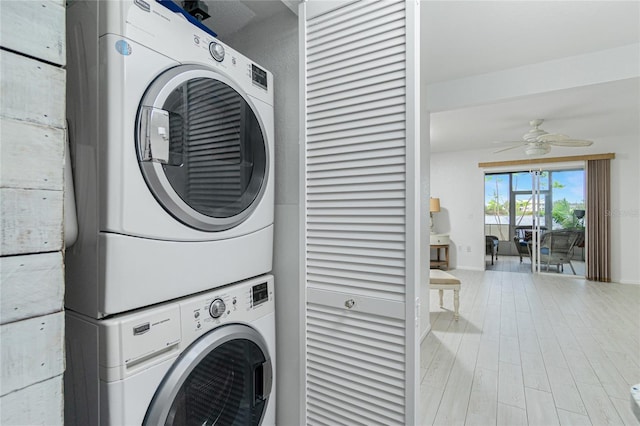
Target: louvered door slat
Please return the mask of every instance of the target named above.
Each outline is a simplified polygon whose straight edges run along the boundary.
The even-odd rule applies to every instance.
[[[382,424],[386,424],[386,419],[396,422],[403,420],[402,413],[397,411],[398,403],[402,402],[403,398],[399,398],[390,401],[380,398],[375,398],[377,393],[383,393],[373,391],[373,388],[362,386],[350,378],[346,379],[338,375],[327,374],[313,368],[313,366],[308,366],[308,373],[310,383],[317,382],[323,389],[327,400],[340,401],[352,403],[358,403],[360,409],[363,410],[363,415],[368,418],[376,420]],[[356,398],[360,395],[369,395],[368,403],[363,404]]]
[[[361,249],[386,250],[391,255],[393,255],[394,251],[403,252],[404,247],[401,243],[390,241],[382,241],[375,243],[374,242],[360,239],[348,239],[348,236],[342,236],[338,238],[315,236],[313,244],[308,244],[307,246],[309,250],[321,250],[325,247],[330,247],[333,252],[350,251],[356,251]]]
[[[314,179],[320,179],[340,177],[350,178],[353,177],[367,177],[364,179],[373,178],[381,175],[393,175],[387,178],[392,179],[398,176],[392,176],[395,175],[400,175],[404,178],[405,167],[401,165],[396,165],[392,164],[387,166],[377,166],[369,168],[362,168],[350,169],[346,168],[341,170],[330,169],[330,170],[312,171],[308,173],[308,178]]]
[[[317,45],[308,48],[308,55],[316,55],[328,51],[342,47],[345,43],[345,36],[351,36],[355,42],[355,40],[369,39],[372,37],[395,30],[400,29],[404,32],[404,20],[400,11],[398,14],[398,19],[390,22],[387,17],[378,18],[381,24],[366,30],[362,30],[361,28],[351,28],[350,34],[344,33],[337,35],[332,34],[330,39],[329,37],[325,37],[322,44]]]
[[[347,193],[347,196],[355,196],[358,192],[355,190],[359,190],[361,194],[366,194],[370,192],[379,192],[403,190],[404,186],[403,182],[399,181],[394,182],[370,183],[366,183],[359,185],[344,184],[334,188],[328,189],[321,185],[316,185],[307,189],[307,193],[310,200],[316,198],[320,199],[334,197],[340,197],[342,193]]]
[[[376,101],[384,101],[384,105],[391,105],[391,103],[400,101],[405,92],[405,87],[400,85],[399,87],[388,90],[371,93],[360,94],[358,98],[350,98],[334,100],[330,102],[319,103],[314,106],[307,104],[307,111],[310,115],[307,120],[315,120],[327,117],[333,115],[339,115],[340,111],[350,112],[346,109],[356,107],[361,108],[374,107]]]
[[[366,157],[360,158],[360,159],[347,156],[343,159],[336,156],[325,158],[323,163],[322,160],[317,161],[313,164],[309,164],[309,173],[326,172],[335,171],[352,170],[356,173],[360,169],[369,169],[373,167],[379,168],[385,165],[391,166],[396,165],[404,165],[403,160],[405,155],[393,155],[395,156],[387,157],[377,156],[372,158]]]
[[[317,142],[325,142],[338,139],[351,138],[362,136],[372,136],[380,134],[402,130],[404,126],[404,117],[396,115],[397,116],[393,116],[393,120],[387,119],[384,123],[380,124],[374,120],[371,120],[368,125],[354,126],[350,128],[340,129],[332,129],[332,131],[327,131],[315,130],[315,134],[311,134],[306,137],[311,149],[313,149],[313,144]]]
[[[382,115],[389,112],[394,113],[398,106],[402,106],[400,99],[394,98],[389,99],[383,99],[376,102],[368,102],[363,105],[350,105],[340,108],[335,108],[314,114],[314,119],[309,121],[310,126],[326,125],[327,120],[336,120],[336,122],[344,122],[349,120],[342,118],[346,116],[352,119],[360,118],[360,115],[366,117],[367,115],[372,116],[373,114]]]
[[[372,201],[378,199],[385,200],[396,198],[401,199],[403,194],[401,187],[396,190],[373,190],[369,189],[358,192],[345,191],[318,193],[310,193],[308,198],[310,206],[321,206],[321,202],[347,201],[350,200]]]
[[[357,112],[345,113],[341,115],[327,118],[310,121],[308,126],[309,134],[313,134],[313,129],[322,128],[326,132],[333,129],[337,130],[352,127],[357,123],[359,128],[363,124],[367,125],[367,121],[375,120],[377,122],[393,121],[404,118],[404,105],[390,105],[386,104],[384,108],[380,108],[363,110]]]
[[[332,17],[329,13],[322,19],[309,24],[307,33],[308,35],[308,44],[310,48],[325,41],[330,41],[337,38],[353,37],[357,37],[358,32],[354,29],[359,25],[374,21],[378,18],[388,17],[395,12],[404,12],[404,8],[403,1],[397,1],[393,3],[387,1],[387,5],[382,2],[356,2],[352,5],[341,9],[339,14]],[[377,26],[385,21],[377,21]],[[390,21],[394,19],[387,19]]]
[[[358,368],[362,363],[361,358],[355,358],[347,354],[333,351],[329,348],[319,345],[315,345],[311,340],[310,345],[314,350],[309,356],[309,361],[319,360],[323,360],[323,364],[328,365],[342,365],[350,371],[359,371],[355,374],[364,375],[374,383],[383,384],[388,383],[392,385],[398,383],[402,383],[404,374],[402,370],[397,370],[389,369],[387,365],[377,364],[375,358],[370,358],[365,360],[368,366],[368,371],[374,372],[373,376]]]
[[[344,104],[353,105],[362,102],[361,96],[364,96],[370,93],[372,87],[366,86],[367,87],[347,90],[337,91],[325,96],[316,96],[307,100],[309,108],[312,109],[319,106],[323,109],[330,109],[334,107],[338,107]],[[376,89],[382,92],[399,88],[402,93],[404,88],[403,79],[396,78],[379,84]],[[314,120],[313,116],[309,114],[309,119]]]
[[[391,63],[390,58],[396,55],[400,55],[403,53],[402,44],[405,40],[399,36],[395,38],[388,40],[383,43],[374,44],[361,49],[356,49],[342,53],[338,55],[324,58],[319,58],[314,65],[317,75],[330,72],[338,72],[345,75],[354,73],[358,70],[372,69],[370,66],[365,68],[362,67],[369,64],[376,59],[387,58],[383,63],[387,64]],[[385,56],[381,57],[380,54],[381,49],[385,49]]]
[[[395,393],[391,392],[390,386],[387,385],[385,391],[380,390],[380,384],[364,376],[356,374],[348,370],[341,368],[342,366],[335,364],[329,364],[321,363],[311,360],[308,364],[309,374],[318,378],[323,378],[333,382],[344,385],[345,391],[350,389],[356,392],[369,392],[373,399],[380,401],[389,402],[395,405],[401,403],[404,396],[402,392]],[[341,380],[342,377],[349,377],[349,380]]]
[[[304,263],[306,292],[306,416],[308,425],[400,425],[414,419],[414,412],[407,418],[407,397],[415,397],[416,389],[407,389],[406,367],[416,354],[407,354],[407,339],[414,334],[407,320],[408,304],[412,304],[414,291],[408,279],[408,256],[416,253],[407,246],[407,218],[414,213],[407,210],[409,172],[408,129],[409,116],[407,88],[408,62],[407,7],[415,7],[405,0],[366,1],[318,6],[319,14],[301,15],[305,31],[304,101],[305,253]],[[309,2],[302,5],[303,12],[315,7]]]
[[[338,92],[343,92],[347,93],[362,87],[368,87],[374,85],[381,84],[404,78],[404,70],[394,71],[384,73],[372,72],[370,76],[356,79],[345,79],[345,81],[335,81],[333,85],[328,87],[323,87],[321,86],[316,89],[310,90],[307,92],[310,101]]]
[[[399,275],[394,276],[370,272],[360,272],[348,271],[336,268],[327,268],[326,264],[316,267],[308,265],[308,285],[327,291],[336,291],[336,287],[330,280],[323,277],[330,277],[347,280],[347,284],[341,285],[342,291],[358,295],[369,295],[374,292],[378,297],[384,297],[390,300],[401,301],[403,297],[402,288],[404,284],[403,277]]]
[[[401,27],[402,21],[402,13],[398,13],[394,16],[400,23],[400,28],[392,29],[384,33],[379,33],[369,37],[360,37],[359,40],[350,40],[347,42],[333,43],[333,48],[329,48],[326,44],[321,45],[322,50],[317,50],[316,53],[311,53],[311,48],[308,53],[308,62],[311,63],[317,61],[329,60],[329,63],[335,63],[337,60],[346,59],[355,53],[360,54],[365,54],[375,50],[376,46],[384,47],[395,45],[403,39],[404,35],[404,28]],[[378,30],[372,22],[368,22],[366,27],[362,27],[360,34]],[[388,20],[388,17],[383,18]]]
[[[389,258],[395,258],[404,259],[403,252],[401,247],[395,252],[387,245],[381,244],[375,247],[367,247],[345,246],[346,240],[341,240],[343,241],[342,245],[328,244],[324,244],[316,242],[312,246],[311,244],[307,246],[308,251],[319,254],[322,253],[327,253],[339,255],[349,255],[370,256],[374,258],[378,257],[382,258],[383,255]],[[376,256],[376,251],[379,251],[380,256]]]
[[[323,155],[316,152],[315,155],[310,155],[308,163],[310,166],[315,164],[318,170],[333,168],[335,164],[345,164],[348,168],[348,163],[356,162],[360,163],[362,162],[357,160],[367,160],[394,157],[404,158],[405,151],[403,147],[391,148],[388,144],[382,149],[374,150],[364,149],[358,153],[355,149],[354,152],[348,153],[344,150],[336,151]]]
[[[325,230],[342,231],[346,235],[352,234],[356,232],[363,232],[370,233],[372,237],[376,237],[376,233],[387,233],[398,234],[405,231],[404,222],[401,216],[389,216],[384,225],[379,224],[382,218],[378,215],[368,215],[356,218],[348,216],[320,216],[308,217],[307,223],[309,231],[320,231]]]
[[[383,244],[387,242],[403,242],[402,238],[398,237],[397,233],[382,233],[360,232],[353,230],[349,230],[345,231],[337,230],[330,226],[328,230],[317,226],[308,226],[308,236],[318,239],[314,241],[320,241],[331,238],[338,239],[343,239],[349,241],[348,243],[354,245],[374,242],[379,241]]]

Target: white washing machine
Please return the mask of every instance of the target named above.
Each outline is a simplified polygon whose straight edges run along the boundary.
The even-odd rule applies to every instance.
[[[67,287],[66,307],[96,319],[176,298],[269,272],[272,266],[274,187],[273,182],[273,75],[186,19],[155,0],[93,1],[74,0],[67,5],[68,62],[67,67],[67,107],[79,229],[77,243],[66,251]]]
[[[273,277],[267,275],[205,293],[99,321],[67,310],[66,319],[67,360],[65,376],[65,425],[88,425],[275,425],[275,326]]]

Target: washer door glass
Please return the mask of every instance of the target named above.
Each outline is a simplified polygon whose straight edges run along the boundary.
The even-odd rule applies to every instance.
[[[233,333],[222,339],[217,338],[204,344],[200,341],[186,350],[166,376],[155,395],[145,418],[144,425],[199,425],[259,425],[264,415],[267,405],[272,383],[272,369],[270,359],[259,334],[247,326],[233,325],[220,328]],[[210,335],[220,334],[216,329]],[[212,340],[208,335],[203,340]],[[242,336],[248,331],[251,335]]]
[[[266,132],[251,100],[235,83],[207,68],[192,65],[174,67],[157,78],[145,93],[138,112],[136,137],[138,158],[145,180],[156,198],[167,211],[180,221],[194,228],[207,231],[218,231],[232,228],[246,219],[258,204],[266,187],[268,163]]]

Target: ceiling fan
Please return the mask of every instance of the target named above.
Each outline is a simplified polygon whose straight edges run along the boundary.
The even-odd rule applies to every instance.
[[[563,134],[549,133],[539,127],[545,121],[541,119],[530,120],[531,129],[522,136],[522,141],[510,141],[505,143],[515,143],[516,145],[501,149],[493,152],[497,153],[517,148],[524,145],[525,150],[525,154],[531,156],[544,155],[551,151],[551,146],[576,147],[584,147],[592,145],[592,141],[576,139],[571,138]]]

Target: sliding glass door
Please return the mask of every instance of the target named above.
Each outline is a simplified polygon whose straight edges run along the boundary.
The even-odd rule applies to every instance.
[[[485,174],[485,235],[489,238],[496,237],[501,241],[498,252],[502,255],[516,255],[520,257],[522,271],[554,270],[560,273],[564,271],[564,264],[570,268],[569,273],[576,273],[570,260],[584,261],[584,225],[585,197],[584,170],[580,168],[555,170],[536,170]],[[550,254],[551,237],[555,237],[554,245],[572,245],[571,253],[558,257]],[[552,230],[553,234],[544,238],[544,234]],[[526,267],[526,258],[532,262]]]

